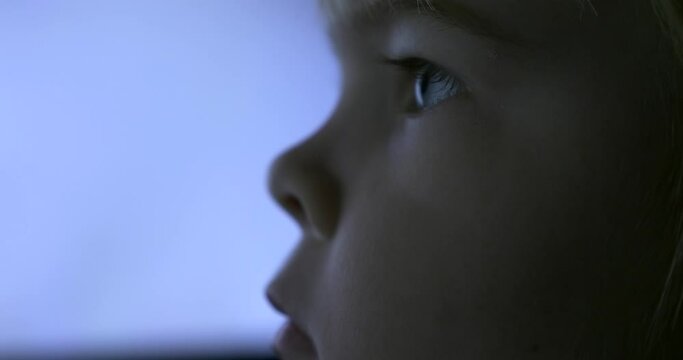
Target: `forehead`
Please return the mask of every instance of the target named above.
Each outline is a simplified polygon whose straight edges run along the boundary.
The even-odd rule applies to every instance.
[[[407,9],[419,11],[422,9],[426,10],[433,9],[444,3],[464,3],[468,1],[448,0],[318,0],[326,16],[333,22],[341,20],[343,21],[350,20],[359,16],[366,16],[376,12],[383,12],[401,9]],[[546,0],[542,1],[530,0],[486,0],[484,1],[476,1],[485,5],[504,8],[509,7],[525,7],[536,8],[550,5],[554,7],[564,7],[568,5],[577,9],[582,13],[588,10],[596,15],[597,13],[594,2],[600,0]]]
[[[419,9],[423,7],[428,8],[433,7],[434,0],[319,0],[325,14],[331,22],[342,21],[349,21],[359,17],[371,15],[376,12],[385,12],[389,10],[395,10],[399,8],[406,8]]]
[[[643,0],[318,0],[327,18],[329,29],[343,33],[349,29],[363,33],[366,25],[376,24],[384,20],[394,19],[397,14],[415,14],[424,19],[428,18],[437,19],[450,26],[454,26],[478,35],[482,35],[512,43],[523,44],[530,48],[537,47],[544,43],[562,41],[564,37],[578,38],[576,31],[579,26],[585,28],[590,23],[603,22],[607,14],[614,13],[614,8],[630,8],[624,2],[646,2]]]

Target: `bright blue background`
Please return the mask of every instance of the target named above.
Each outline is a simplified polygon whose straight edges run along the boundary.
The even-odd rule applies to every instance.
[[[338,92],[338,71],[329,48],[315,0],[211,0],[1,1],[0,6],[0,351],[48,349],[63,351],[86,348],[211,347],[234,349],[267,348],[283,319],[266,304],[264,289],[298,239],[299,228],[266,194],[267,167],[277,154],[315,131],[332,109]]]

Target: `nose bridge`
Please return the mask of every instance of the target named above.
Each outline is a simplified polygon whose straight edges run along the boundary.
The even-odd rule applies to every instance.
[[[322,240],[332,238],[336,229],[340,211],[341,199],[341,185],[331,161],[330,143],[326,141],[325,128],[321,128],[314,134],[283,152],[271,163],[268,175],[268,190],[273,199],[291,216],[295,219],[304,233],[309,233],[317,239]]]

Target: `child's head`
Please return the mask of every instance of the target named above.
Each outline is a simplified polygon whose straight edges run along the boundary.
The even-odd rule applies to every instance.
[[[301,224],[302,238],[267,290],[272,301],[310,335],[318,359],[620,359],[683,356],[683,260],[681,256],[683,129],[681,58],[676,57],[676,47],[683,46],[683,4],[678,0],[408,0],[327,0],[322,2],[329,15],[329,30],[343,73],[342,95],[334,112],[315,134],[288,151],[273,162],[269,183],[273,197]],[[282,349],[286,359],[309,359],[311,350]]]

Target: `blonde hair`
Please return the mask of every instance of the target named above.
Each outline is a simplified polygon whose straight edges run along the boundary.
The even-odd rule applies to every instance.
[[[658,243],[666,253],[662,255],[667,262],[667,273],[661,280],[661,293],[656,304],[652,305],[652,311],[646,318],[646,322],[635,325],[647,328],[629,355],[641,359],[683,359],[683,290],[683,89],[683,0],[649,0],[656,15],[659,19],[664,36],[668,39],[675,62],[674,68],[663,69],[664,75],[661,95],[662,103],[673,107],[664,111],[670,119],[670,131],[667,135],[671,141],[671,156],[667,161],[667,174],[658,185],[655,191],[661,201],[658,206],[662,206],[667,213],[669,230],[665,243]],[[385,5],[392,9],[397,0],[319,0],[324,13],[331,19],[347,19],[359,12],[371,13],[376,6]],[[591,0],[576,0],[582,11],[589,8],[597,14]],[[433,8],[432,0],[414,0],[418,8]]]

